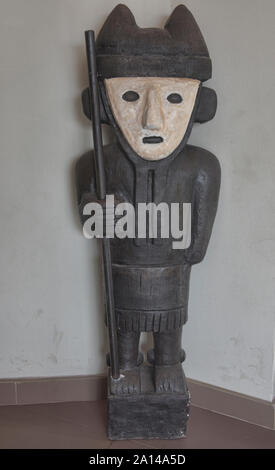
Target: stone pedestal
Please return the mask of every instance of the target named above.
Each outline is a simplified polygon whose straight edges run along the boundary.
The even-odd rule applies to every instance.
[[[108,393],[108,437],[112,440],[135,439],[175,439],[185,437],[187,422],[189,415],[189,404],[190,398],[187,385],[182,393],[157,393],[154,391],[153,378],[153,367],[147,366],[141,366],[141,393],[133,395],[114,395],[110,394],[110,386]]]

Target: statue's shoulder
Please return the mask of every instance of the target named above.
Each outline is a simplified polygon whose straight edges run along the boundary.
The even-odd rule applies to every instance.
[[[95,186],[95,169],[94,160],[95,156],[94,154],[94,150],[90,150],[82,155],[78,158],[75,164],[75,180],[78,198],[79,201],[83,194],[92,190]],[[104,159],[104,163],[105,167],[108,167],[107,161],[111,161],[111,155],[113,155],[115,150],[114,148],[114,144],[111,144],[104,146],[103,151]]]
[[[76,161],[75,166],[75,170],[77,176],[83,172],[87,173],[92,171],[92,163],[94,155],[93,154],[93,150],[91,151],[89,151],[79,157]]]
[[[189,162],[191,162],[196,169],[198,173],[205,173],[209,175],[214,175],[220,177],[221,170],[219,160],[214,154],[207,150],[203,148],[191,145],[187,145],[185,149],[186,156]]]
[[[94,158],[94,150],[92,149],[79,157],[76,162],[76,169],[79,170],[83,168],[92,170]],[[108,160],[111,159],[114,154],[119,152],[119,148],[118,148],[117,144],[113,143],[106,145],[103,148],[103,152],[104,160]]]

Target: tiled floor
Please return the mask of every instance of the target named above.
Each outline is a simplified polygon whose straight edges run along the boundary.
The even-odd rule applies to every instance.
[[[239,449],[266,448],[275,450],[275,432],[194,407],[191,408],[187,438],[178,440],[122,441],[108,441],[106,434],[106,401],[82,402],[38,405],[10,406],[0,407],[0,449],[21,448],[46,448],[51,449],[55,448],[72,449],[78,448],[95,449],[115,448],[113,449],[134,448],[139,449],[143,448],[156,449],[162,448],[186,449],[203,448],[218,449],[222,448]]]

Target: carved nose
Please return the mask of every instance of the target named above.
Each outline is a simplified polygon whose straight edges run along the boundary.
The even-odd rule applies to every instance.
[[[150,90],[147,95],[143,114],[142,119],[142,125],[144,129],[153,130],[160,130],[163,125],[163,116],[160,99],[158,95],[154,90]]]

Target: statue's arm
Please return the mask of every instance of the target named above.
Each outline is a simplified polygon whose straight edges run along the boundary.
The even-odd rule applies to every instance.
[[[96,193],[95,176],[94,160],[93,155],[93,150],[80,157],[76,164],[75,171],[75,180],[77,197],[77,201],[80,219],[83,224],[87,216],[83,216],[83,209],[86,204],[93,201],[97,199]]]
[[[199,170],[195,182],[192,206],[192,222],[191,245],[185,252],[185,259],[191,264],[196,264],[202,261],[206,253],[212,230],[213,224],[215,219],[218,203],[221,174],[220,165],[217,159],[214,155],[207,152],[203,157],[199,166]]]
[[[75,178],[77,198],[78,209],[80,218],[82,225],[89,217],[89,215],[83,215],[83,210],[86,204],[92,202],[96,202],[102,205],[103,213],[106,214],[105,201],[99,201],[97,196],[96,187],[95,169],[94,156],[94,152],[90,151],[80,157],[76,164],[75,171]],[[124,202],[124,196],[120,192],[112,191],[109,194],[113,194],[115,199],[114,198],[115,208],[117,203]],[[108,174],[108,168],[106,168],[107,164],[105,167],[106,174],[106,178]],[[115,216],[115,220],[119,220],[120,216]]]

